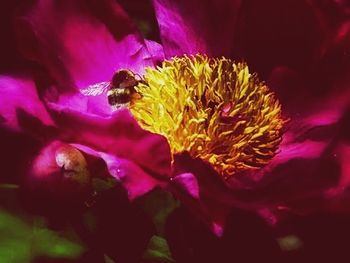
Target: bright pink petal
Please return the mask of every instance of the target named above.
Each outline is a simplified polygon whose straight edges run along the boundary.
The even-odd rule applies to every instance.
[[[85,113],[88,115],[95,115],[103,117],[108,117],[112,115],[114,111],[108,102],[106,92],[97,95],[91,96],[86,96],[79,92],[77,93],[63,93],[59,95],[55,103],[60,107],[73,110],[78,112]],[[49,97],[49,95],[46,96]],[[48,101],[50,104],[49,100]]]
[[[179,1],[159,0],[153,0],[156,15],[160,29],[162,42],[166,58],[188,54],[204,53],[213,56],[228,55],[232,55],[232,48],[235,38],[235,29],[238,12],[241,1],[237,0],[229,1],[225,0],[213,1],[189,1],[183,0]]]
[[[19,131],[26,129],[31,129],[35,127],[28,127],[28,125],[35,125],[39,123],[43,125],[54,125],[42,102],[38,96],[35,84],[31,78],[23,76],[0,76],[0,87],[1,91],[0,102],[0,114],[1,122],[7,127]]]
[[[61,88],[82,88],[92,84],[111,79],[114,72],[121,68],[127,68],[137,72],[142,72],[145,66],[153,65],[152,58],[147,49],[142,38],[137,32],[136,28],[118,4],[113,0],[95,1],[76,1],[36,0],[18,22],[19,45],[26,56],[37,61],[45,66],[50,74]]]
[[[163,46],[158,43],[154,41],[149,40],[145,40],[145,43],[149,52],[152,56],[155,63],[155,65],[160,64],[164,59],[165,58],[164,53]]]

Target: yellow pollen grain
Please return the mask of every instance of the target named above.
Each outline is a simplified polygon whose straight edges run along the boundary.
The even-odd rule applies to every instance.
[[[277,152],[282,136],[282,129],[286,121],[282,117],[281,106],[273,93],[268,88],[265,83],[260,81],[255,73],[250,73],[246,63],[236,63],[229,59],[223,58],[209,58],[204,55],[177,57],[165,61],[157,68],[147,68],[144,77],[145,82],[139,84],[136,88],[137,92],[141,94],[141,99],[135,101],[130,105],[130,109],[136,119],[143,128],[166,137],[170,145],[173,155],[187,151],[194,158],[199,158],[208,163],[221,175],[226,178],[248,170],[261,168],[269,162]]]

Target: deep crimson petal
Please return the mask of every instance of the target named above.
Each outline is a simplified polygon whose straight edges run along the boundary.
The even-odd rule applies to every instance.
[[[340,168],[341,177],[340,178],[339,183],[336,188],[340,190],[341,191],[345,189],[349,188],[350,184],[350,161],[349,163],[350,157],[350,144],[348,143],[343,143],[345,142],[341,143],[336,147],[334,155],[336,156],[339,162]]]
[[[229,1],[225,0],[215,1],[189,1],[183,0],[179,1],[159,0],[154,0],[155,11],[159,26],[166,59],[176,55],[203,53],[213,56],[217,56],[224,55],[228,56],[232,54],[232,49],[234,42],[237,16],[241,1],[239,0]]]
[[[30,77],[22,76],[0,76],[0,87],[1,91],[0,102],[0,115],[1,123],[7,127],[15,130],[20,131],[26,128],[35,128],[33,127],[23,127],[25,121],[27,120],[35,122],[34,124],[53,125],[53,123],[41,100],[39,99],[34,81]]]
[[[198,219],[205,223],[210,230],[218,237],[222,236],[227,231],[227,227],[229,227],[229,216],[232,210],[242,209],[242,210],[250,213],[254,213],[256,217],[260,217],[272,225],[276,223],[274,215],[257,201],[251,203],[247,200],[240,199],[239,195],[232,192],[222,184],[215,179],[215,174],[205,173],[197,173],[197,177],[190,173],[179,174],[174,177],[171,182],[170,188],[173,192],[185,206],[189,208],[190,212]]]
[[[190,209],[191,213],[202,221],[215,235],[220,236],[222,235],[227,215],[228,215],[230,208],[227,204],[223,204],[214,199],[207,197],[205,191],[198,191],[199,186],[202,187],[200,190],[203,190],[203,186],[204,185],[200,185],[197,179],[192,173],[183,173],[185,174],[180,174],[174,177],[171,183],[170,188],[171,190],[184,205]]]
[[[238,27],[236,38],[236,44],[240,56],[248,61],[249,65],[256,70],[263,79],[267,77],[271,69],[279,65],[287,66],[293,68],[303,71],[312,64],[314,59],[320,55],[320,50],[324,48],[324,44],[327,32],[326,22],[317,8],[312,6],[309,1],[301,0],[287,0],[282,2],[277,0],[268,0],[264,1],[254,0],[243,2],[239,18]]]
[[[136,28],[118,4],[111,0],[97,1],[93,0],[85,1],[60,1],[52,0],[46,1],[36,0],[18,21],[19,45],[22,51],[28,58],[33,59],[44,65],[51,76],[62,88],[82,88],[94,83],[109,80],[116,69],[127,68],[140,73],[146,65],[153,65],[152,58]]]
[[[233,207],[247,209],[255,211],[260,207],[256,202],[252,202],[248,199],[243,198],[231,189],[226,186],[215,171],[207,164],[198,159],[192,159],[186,154],[181,154],[174,157],[174,176],[171,181],[170,188],[171,190],[179,199],[193,214],[206,224],[209,229],[217,236],[221,236],[224,231],[227,217]]]

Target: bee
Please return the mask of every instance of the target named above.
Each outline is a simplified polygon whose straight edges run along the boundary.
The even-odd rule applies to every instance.
[[[83,95],[88,96],[97,96],[103,93],[106,93],[108,102],[109,105],[115,110],[120,108],[127,107],[131,104],[137,99],[141,98],[141,95],[136,91],[135,87],[140,83],[144,83],[144,80],[140,76],[135,74],[131,70],[123,69],[115,72],[110,82],[103,82],[92,85],[80,91]]]

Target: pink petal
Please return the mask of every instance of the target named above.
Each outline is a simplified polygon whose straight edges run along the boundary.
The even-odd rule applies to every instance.
[[[131,160],[150,173],[154,173],[154,176],[162,178],[168,178],[171,172],[170,167],[171,158],[169,145],[164,137],[143,130],[134,119],[129,111],[125,109],[116,111],[110,117],[104,117],[83,112],[71,105],[67,107],[63,105],[52,103],[48,103],[56,123],[62,128],[62,133],[64,137],[72,142],[87,145],[99,151],[115,155],[121,158]]]
[[[186,173],[175,176],[173,179],[172,177],[172,183],[175,184],[176,184],[186,192],[193,198],[195,199],[199,199],[199,187],[198,182],[194,175],[190,173]]]
[[[213,56],[228,55],[232,55],[232,48],[235,38],[235,29],[238,12],[241,1],[237,0],[229,1],[225,0],[215,1],[185,1],[153,0],[156,15],[160,29],[162,42],[166,58],[188,54],[204,53]]]
[[[341,176],[339,182],[339,183],[336,188],[337,189],[339,190],[340,195],[342,191],[346,189],[350,186],[350,144],[348,143],[344,143],[344,142],[339,144],[336,148],[334,152],[334,155],[337,159],[339,163],[340,167],[340,172]]]
[[[87,96],[80,93],[61,93],[56,100],[55,103],[61,107],[74,110],[75,111],[88,114],[93,115],[104,117],[108,117],[112,115],[114,111],[108,102],[106,92],[97,95],[91,96]],[[50,99],[47,99],[47,102],[50,103]],[[49,97],[50,95],[45,96]]]
[[[153,60],[155,64],[156,65],[161,63],[164,59],[165,58],[164,53],[163,46],[158,43],[154,41],[149,40],[145,40],[145,43],[150,54],[152,54]]]
[[[86,153],[102,159],[104,160],[108,168],[110,174],[114,177],[127,189],[128,193],[129,200],[133,200],[145,194],[150,191],[157,186],[163,185],[162,183],[143,170],[140,166],[126,159],[119,158],[113,155],[101,152],[96,151],[86,146],[77,144],[72,144],[73,146]]]
[[[139,73],[143,71],[145,66],[153,65],[152,58],[136,28],[118,4],[113,0],[95,1],[77,1],[37,0],[18,21],[19,46],[24,54],[29,58],[37,61],[45,66],[49,73],[61,88],[82,88],[92,84],[111,79],[114,72],[121,68],[127,68]]]
[[[25,118],[32,122],[31,125],[37,124],[38,120],[42,125],[54,125],[42,102],[38,96],[35,84],[32,79],[26,76],[0,76],[0,87],[1,91],[0,102],[0,118],[6,127],[19,131],[23,130],[25,128],[31,129],[35,127],[22,127],[25,125],[24,121]]]
[[[41,149],[40,153],[33,159],[27,182],[28,190],[37,191],[41,193],[46,193],[50,197],[58,198],[64,200],[66,200],[75,195],[79,200],[86,197],[90,190],[90,183],[91,177],[87,160],[81,152],[74,147],[60,141],[53,141]]]

